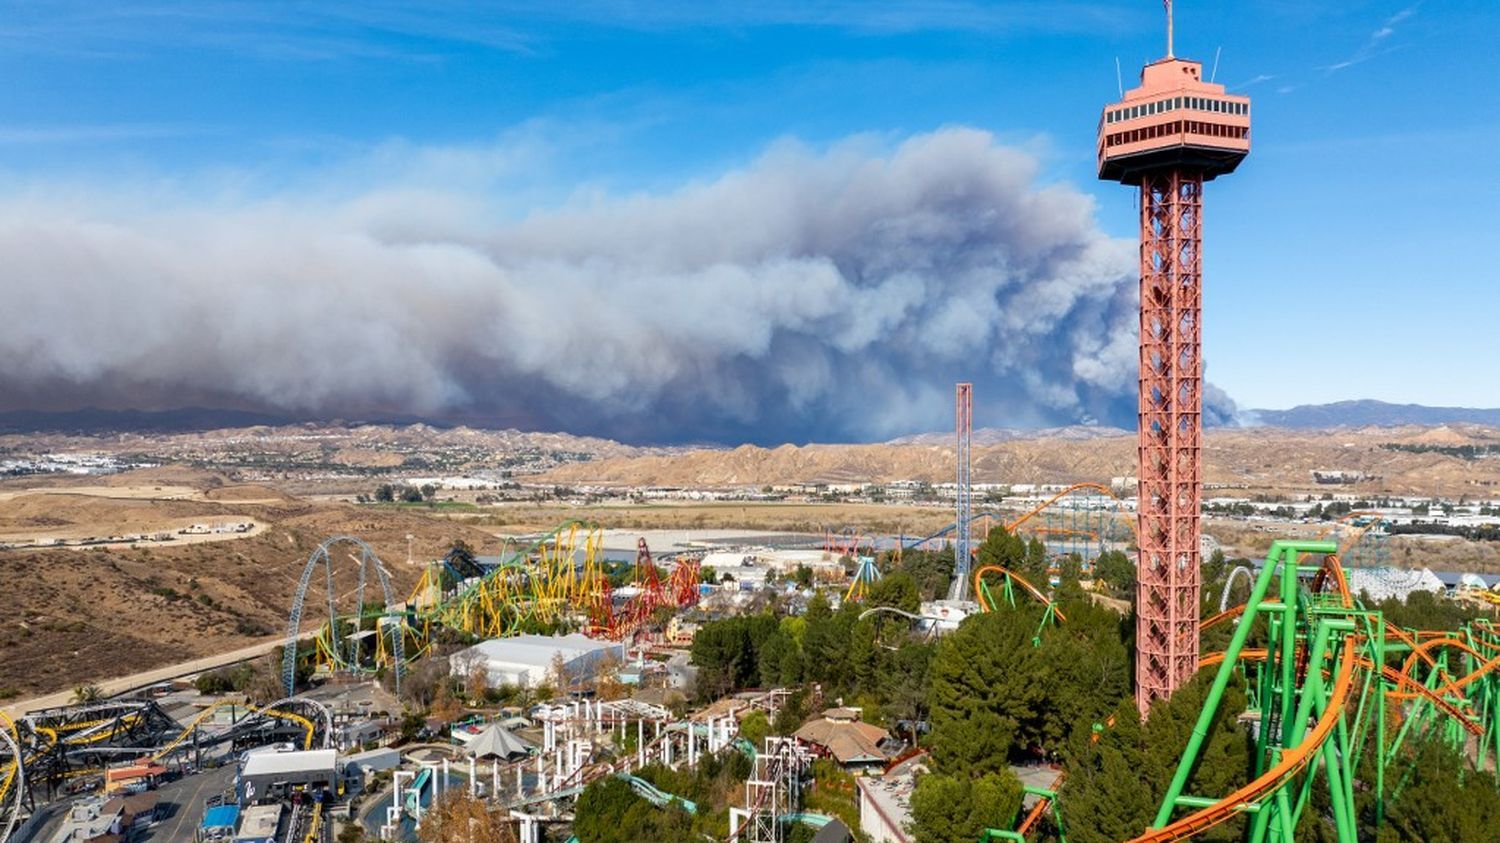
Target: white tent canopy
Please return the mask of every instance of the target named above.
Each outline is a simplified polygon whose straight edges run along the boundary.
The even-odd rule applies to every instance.
[[[467,755],[476,759],[495,758],[508,761],[529,756],[532,745],[497,724],[492,724],[469,742],[466,751]]]

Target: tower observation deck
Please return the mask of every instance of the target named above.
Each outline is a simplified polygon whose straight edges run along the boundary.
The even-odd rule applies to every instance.
[[[1143,68],[1140,85],[1103,110],[1098,126],[1098,177],[1140,188],[1140,318],[1138,432],[1138,479],[1137,702],[1144,715],[1155,700],[1166,698],[1195,674],[1199,655],[1199,637],[1202,361],[1202,281],[1201,264],[1203,183],[1234,170],[1249,151],[1250,103],[1247,97],[1226,94],[1224,87],[1201,80],[1201,64],[1172,56],[1170,4],[1168,6],[1168,56]]]

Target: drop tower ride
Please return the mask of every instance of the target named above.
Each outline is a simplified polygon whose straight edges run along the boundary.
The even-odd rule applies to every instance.
[[[1144,716],[1154,701],[1168,697],[1195,674],[1198,665],[1199,637],[1202,362],[1202,206],[1204,182],[1232,172],[1249,151],[1249,98],[1227,94],[1223,86],[1201,80],[1201,64],[1174,57],[1171,0],[1167,0],[1167,56],[1142,68],[1141,84],[1104,109],[1099,122],[1098,178],[1137,187],[1140,201],[1140,321],[1138,423],[1138,559],[1136,683],[1137,702]]]

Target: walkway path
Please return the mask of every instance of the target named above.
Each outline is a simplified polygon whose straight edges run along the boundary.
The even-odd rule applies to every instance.
[[[95,683],[107,697],[116,695],[162,682],[255,659],[271,653],[285,642],[285,636],[276,636],[248,646],[220,654],[202,657],[168,666]],[[73,691],[68,690],[7,704],[0,711],[14,718],[28,711],[65,705],[73,703]]]

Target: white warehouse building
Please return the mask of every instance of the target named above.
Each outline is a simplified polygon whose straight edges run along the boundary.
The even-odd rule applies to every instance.
[[[530,634],[487,640],[449,656],[450,671],[458,675],[467,675],[476,663],[484,665],[490,687],[513,686],[534,688],[548,683],[555,660],[559,660],[572,682],[590,677],[599,663],[611,656],[618,662],[623,660],[624,648],[622,643],[596,640],[577,633],[565,635],[549,636]]]

